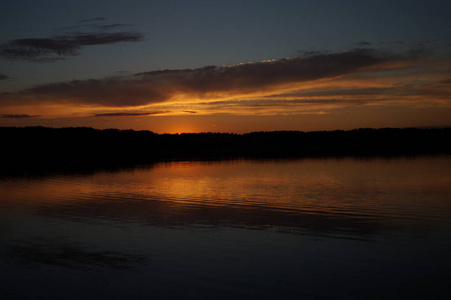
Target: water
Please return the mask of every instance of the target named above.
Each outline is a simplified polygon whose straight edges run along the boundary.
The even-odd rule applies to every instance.
[[[386,159],[315,159],[258,161],[170,162],[112,172],[99,171],[88,174],[67,174],[0,178],[0,299],[142,299],[151,297],[157,299],[397,299],[448,299],[451,295],[447,286],[450,279],[451,251],[451,156]]]

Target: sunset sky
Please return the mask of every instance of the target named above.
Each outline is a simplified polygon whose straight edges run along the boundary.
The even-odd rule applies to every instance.
[[[357,128],[451,126],[451,1],[379,0],[277,0],[272,1],[256,0],[117,1],[95,0],[2,0],[0,10],[0,126],[87,126],[97,128],[144,129],[159,133],[194,132],[237,132],[284,130],[328,130]]]

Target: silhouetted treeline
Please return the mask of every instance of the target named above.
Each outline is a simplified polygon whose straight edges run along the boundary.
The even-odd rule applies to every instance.
[[[83,127],[79,128],[11,127],[0,127],[0,134],[2,142],[1,157],[2,171],[15,171],[35,169],[72,169],[101,166],[110,167],[149,163],[162,160],[183,159],[215,159],[243,157],[248,158],[279,158],[337,156],[392,156],[428,154],[451,153],[451,128],[433,129],[408,128],[404,129],[366,129],[307,132],[294,131],[256,132],[245,134],[216,133],[178,134],[157,134],[150,131],[140,131],[111,129],[101,130]]]

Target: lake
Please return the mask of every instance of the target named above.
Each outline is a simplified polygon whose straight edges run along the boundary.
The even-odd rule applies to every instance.
[[[114,171],[101,170],[82,173],[0,177],[0,299],[9,299],[324,299],[450,299],[449,285],[451,266],[451,156],[423,156],[407,158],[347,158],[333,159],[190,161],[165,162]]]

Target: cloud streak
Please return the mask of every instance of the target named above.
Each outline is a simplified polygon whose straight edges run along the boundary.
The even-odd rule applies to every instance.
[[[83,19],[77,22],[79,23],[94,22],[99,21],[103,21],[107,19],[103,17],[96,17],[98,18],[93,18]]]
[[[79,54],[83,47],[97,45],[115,44],[121,42],[138,42],[144,40],[143,34],[132,32],[116,32],[114,33],[74,33],[66,35],[61,35],[50,38],[33,38],[12,40],[0,46],[0,56],[9,59],[19,59],[40,62],[51,62],[69,56],[74,56]]]
[[[99,27],[102,30],[111,30],[119,28],[128,27],[131,25],[129,24],[123,24],[115,23],[117,24],[103,25]]]
[[[9,79],[9,77],[3,74],[0,74],[0,80],[5,80]]]
[[[362,46],[367,46],[371,45],[371,43],[366,41],[362,41],[355,43],[355,45]]]
[[[213,113],[248,114],[255,112],[271,114],[322,113],[326,111],[349,106],[382,104],[411,105],[422,103],[430,105],[451,105],[451,88],[449,84],[451,61],[435,61],[417,56],[394,54],[368,49],[358,48],[354,50],[334,53],[322,53],[305,57],[288,58],[223,66],[209,66],[195,69],[165,70],[137,73],[133,75],[45,84],[15,93],[0,93],[0,108],[19,109],[26,106],[33,107],[50,106],[54,114],[58,114],[58,110],[97,117],[148,116],[156,114],[180,114],[195,113],[200,115]],[[22,111],[28,113],[43,113],[42,109],[38,111]]]
[[[330,78],[347,74],[395,59],[390,56],[382,55],[374,51],[362,49],[357,49],[351,51],[329,54],[318,55],[306,58],[288,58],[218,67],[212,66],[194,69],[153,71],[141,73],[126,77],[115,77],[100,79],[78,80],[41,85],[15,94],[3,95],[0,100],[4,102],[14,101],[29,104],[35,102],[58,103],[70,103],[90,106],[123,107],[143,106],[171,101],[178,101],[182,98],[212,99],[232,97],[239,95],[251,95],[255,93],[270,92],[274,89],[293,84],[300,85],[306,82]]]
[[[69,27],[59,28],[61,30],[73,30],[73,32],[65,32],[61,34],[46,38],[34,38],[14,39],[0,45],[0,57],[38,62],[52,62],[63,59],[66,57],[79,55],[82,49],[88,46],[114,44],[122,42],[137,42],[142,41],[146,38],[143,34],[131,31],[129,32],[110,32],[114,30],[130,25],[126,24],[94,25],[90,24],[83,24],[93,21],[101,21],[105,18],[95,18],[93,19],[86,19],[79,22],[79,25]],[[81,32],[77,30],[90,28],[95,32]]]
[[[42,115],[37,115],[19,114],[2,114],[4,115],[0,115],[0,118],[9,119],[19,119],[30,118],[39,117]]]
[[[94,117],[136,117],[143,116],[158,115],[163,114],[170,113],[170,111],[157,111],[153,112],[138,112],[134,113],[126,112],[104,113],[97,113],[92,116]]]

